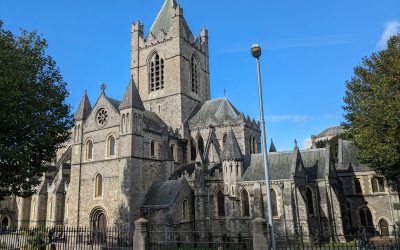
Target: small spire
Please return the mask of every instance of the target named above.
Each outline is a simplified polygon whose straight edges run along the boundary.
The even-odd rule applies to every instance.
[[[269,150],[269,152],[277,152],[276,148],[273,142],[273,140],[271,137],[271,142]]]
[[[242,160],[242,154],[239,146],[233,131],[232,128],[228,131],[227,135],[224,148],[222,153],[221,155],[222,160]]]
[[[128,108],[135,108],[144,111],[145,109],[139,93],[133,78],[132,77],[125,92],[122,100],[119,106],[120,110]]]
[[[75,120],[79,121],[80,120],[85,120],[89,114],[92,109],[90,102],[87,95],[87,91],[85,89],[85,92],[74,116]]]
[[[106,88],[106,84],[103,82],[101,85],[101,93],[105,93]]]
[[[298,147],[297,143],[297,139],[294,139],[295,147],[296,149]]]

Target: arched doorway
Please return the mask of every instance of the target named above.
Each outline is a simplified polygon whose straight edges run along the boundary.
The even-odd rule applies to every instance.
[[[1,226],[2,228],[9,227],[9,224],[10,222],[8,217],[4,217],[1,221]]]
[[[381,219],[379,222],[379,227],[381,235],[386,236],[390,235],[389,234],[389,227],[388,223],[385,219]]]
[[[93,232],[93,241],[96,242],[104,243],[106,240],[107,221],[105,211],[101,208],[96,208],[92,211],[91,216],[91,224]]]

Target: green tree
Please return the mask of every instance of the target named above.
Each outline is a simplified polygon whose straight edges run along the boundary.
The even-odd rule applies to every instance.
[[[332,158],[337,164],[338,158],[338,149],[339,143],[338,145],[339,138],[346,140],[348,139],[347,133],[344,133],[336,135],[335,136],[327,140],[321,140],[317,142],[316,143],[316,147],[319,148],[325,148],[327,144],[329,144],[331,153],[332,154]]]
[[[34,188],[39,183],[39,179],[46,170],[49,163],[54,159],[56,151],[69,137],[69,132],[72,125],[72,118],[69,105],[65,104],[65,99],[68,94],[65,83],[54,60],[45,51],[47,45],[46,40],[42,38],[35,32],[30,32],[22,30],[20,36],[16,36],[9,31],[4,29],[2,20],[0,20],[0,157],[0,199],[12,193],[21,196],[29,196],[34,192]]]
[[[398,173],[400,168],[400,33],[398,35],[391,37],[387,43],[387,49],[374,53],[369,57],[365,57],[360,66],[355,67],[352,79],[346,83],[347,90],[344,99],[345,121],[344,125],[347,130],[351,140],[353,140],[359,151],[357,155],[358,159],[363,163],[368,164],[371,168],[389,178]]]

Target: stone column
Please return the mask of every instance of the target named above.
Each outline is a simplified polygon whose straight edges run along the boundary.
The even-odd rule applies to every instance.
[[[259,217],[253,220],[252,221],[252,230],[253,246],[253,250],[264,250],[269,249],[269,244],[267,224],[267,220],[263,218]]]
[[[135,227],[133,241],[133,249],[136,250],[150,250],[149,239],[148,224],[148,220],[144,219],[145,218],[141,218],[135,221]]]

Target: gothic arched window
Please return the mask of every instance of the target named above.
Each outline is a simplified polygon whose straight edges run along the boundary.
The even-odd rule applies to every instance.
[[[158,153],[157,141],[156,140],[152,140],[150,144],[150,155],[152,158],[156,158]]]
[[[204,141],[202,137],[200,136],[199,135],[197,142],[198,149],[201,156],[203,156],[204,150]]]
[[[222,191],[220,189],[217,193],[217,212],[218,216],[225,216],[225,204],[224,195]]]
[[[277,196],[276,192],[272,187],[270,190],[271,194],[272,206],[272,210],[273,216],[278,216],[278,211]]]
[[[255,136],[252,137],[252,142],[253,152],[254,154],[257,153],[258,149],[257,151],[257,144]]]
[[[363,227],[371,227],[375,226],[373,224],[372,216],[371,212],[367,206],[360,208],[359,212],[360,222]]]
[[[242,208],[242,216],[247,217],[245,216],[250,216],[250,208],[249,197],[248,193],[244,188],[242,192],[241,191]]]
[[[95,197],[100,197],[102,196],[103,178],[101,174],[99,172],[95,177]]]
[[[125,114],[123,114],[121,120],[121,132],[124,133],[124,132],[125,128],[124,130],[125,124]]]
[[[372,189],[374,193],[377,192],[385,192],[384,181],[385,180],[381,177],[376,177],[376,176],[371,179],[372,185]]]
[[[170,146],[171,156],[172,156],[174,161],[177,161],[177,152],[175,144],[171,144]]]
[[[196,148],[195,141],[192,137],[191,139],[190,144],[190,156],[191,156],[190,158],[193,162],[196,158]]]
[[[151,92],[165,88],[164,87],[164,60],[160,57],[158,53],[155,53],[151,59],[150,64],[150,90]]]
[[[198,94],[199,88],[199,78],[200,66],[195,56],[193,55],[191,59],[191,74],[192,92]]]
[[[314,214],[314,205],[313,194],[312,190],[308,187],[306,189],[307,205],[309,214]]]
[[[36,214],[36,198],[34,198],[32,203],[31,212],[31,216],[32,214],[31,218],[34,220],[35,220]]]
[[[354,181],[355,193],[362,193],[361,183],[359,178],[354,178]]]
[[[227,134],[225,133],[222,138],[222,150],[225,146],[227,136]]]
[[[86,148],[85,146],[86,152],[86,160],[92,160],[93,158],[93,142],[91,139],[86,142]]]
[[[108,156],[110,157],[115,156],[115,140],[114,136],[110,136],[108,139],[108,144],[107,142],[108,148]]]
[[[182,203],[182,219],[184,220],[188,220],[189,218],[189,211],[188,200],[186,199],[184,199]]]
[[[51,198],[50,201],[50,207],[49,205],[50,208],[49,219],[53,219],[53,198]]]

